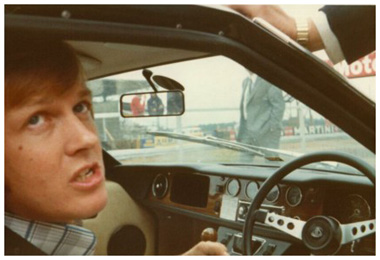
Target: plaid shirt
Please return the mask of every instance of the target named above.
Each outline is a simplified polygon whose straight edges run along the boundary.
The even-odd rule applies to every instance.
[[[32,221],[24,219],[9,213],[5,212],[5,226],[7,227],[44,252],[49,255],[91,255],[94,251],[96,243],[96,238],[94,233],[88,230],[78,226],[67,224],[56,224],[38,221]]]

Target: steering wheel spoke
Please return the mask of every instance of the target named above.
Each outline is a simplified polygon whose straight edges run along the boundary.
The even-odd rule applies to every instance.
[[[342,238],[341,243],[343,245],[353,241],[369,235],[375,233],[376,230],[375,225],[375,219],[371,220],[370,220],[358,222],[347,224],[342,224],[340,225],[342,234]]]
[[[293,219],[295,218],[286,217],[279,215],[275,213],[267,213],[264,223],[279,230],[296,238],[300,240],[302,240],[302,231],[304,226],[306,222],[301,220]]]

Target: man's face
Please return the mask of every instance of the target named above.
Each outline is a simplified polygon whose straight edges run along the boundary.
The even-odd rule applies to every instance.
[[[96,214],[106,205],[107,197],[104,182],[104,168],[101,148],[91,114],[91,97],[89,92],[83,84],[78,83],[62,96],[51,97],[47,95],[31,97],[27,103],[19,107],[12,108],[5,111],[5,207],[7,211],[26,218],[54,222],[69,222],[76,219],[88,218]]]

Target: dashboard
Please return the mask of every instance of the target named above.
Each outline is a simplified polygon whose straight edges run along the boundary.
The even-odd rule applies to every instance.
[[[224,243],[231,254],[238,255],[242,253],[241,245],[242,241],[242,228],[250,205],[269,173],[273,172],[276,168],[260,167],[215,166],[211,167],[200,165],[175,167],[161,166],[143,167],[121,166],[124,170],[128,167],[128,172],[134,172],[136,176],[149,175],[149,180],[143,178],[145,192],[139,192],[139,199],[145,206],[182,215],[192,219],[212,223],[217,231],[217,241]],[[323,215],[333,217],[343,224],[366,220],[375,218],[375,195],[373,187],[366,177],[355,175],[349,175],[313,170],[300,169],[292,173],[275,186],[266,196],[261,208],[277,214],[305,221],[317,215]],[[274,228],[258,223],[259,232],[254,232],[254,250],[258,253],[266,255],[279,255],[288,253],[295,254],[290,248],[296,243],[292,238],[281,235]],[[374,236],[370,236],[361,242],[360,250],[361,254],[370,254],[374,248]],[[346,250],[352,250],[352,246]]]
[[[169,173],[165,174],[157,174],[152,184],[152,190],[149,197],[151,201],[173,206],[184,209],[190,209],[200,213],[209,215],[228,220],[244,222],[246,213],[251,202],[256,195],[263,181],[253,179],[253,180],[230,177],[202,175],[198,173],[188,174],[178,174]],[[275,186],[267,196],[262,207],[270,211],[299,219],[306,220],[311,217],[318,214],[322,214],[325,189],[318,186],[308,185],[304,187],[292,184],[280,184]]]
[[[228,220],[244,222],[249,205],[256,195],[263,182],[261,179],[217,176],[197,173],[184,174],[167,172],[157,174],[152,183],[149,197],[150,201],[190,210]],[[303,183],[281,183],[275,186],[268,194],[262,206],[266,210],[297,219],[306,220],[316,215],[326,214],[336,217],[342,224],[370,219],[374,213],[373,200],[371,193],[353,185],[349,189],[322,182],[308,183]]]

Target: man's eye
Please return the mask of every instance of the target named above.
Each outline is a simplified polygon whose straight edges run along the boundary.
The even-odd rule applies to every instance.
[[[76,113],[84,113],[88,111],[89,111],[89,106],[86,102],[82,102],[74,106],[73,111]]]
[[[29,119],[28,124],[31,126],[36,126],[41,125],[44,121],[44,119],[42,115],[35,115],[33,116]]]

